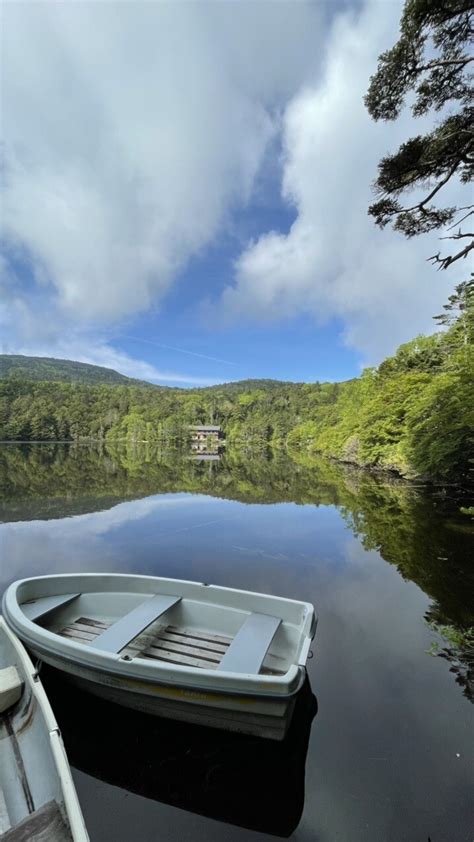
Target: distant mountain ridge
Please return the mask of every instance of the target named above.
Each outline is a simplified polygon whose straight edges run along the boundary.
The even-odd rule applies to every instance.
[[[0,380],[13,379],[35,381],[56,381],[89,385],[110,385],[137,386],[169,390],[173,388],[179,391],[192,391],[196,389],[184,389],[177,387],[168,387],[129,377],[109,368],[70,360],[54,358],[3,354],[0,358]],[[283,381],[272,379],[245,379],[245,380],[225,382],[213,386],[199,387],[198,392],[217,392],[223,389],[228,393],[237,393],[256,390],[268,391],[290,385],[295,385],[290,381]]]
[[[213,392],[218,392],[223,390],[227,393],[231,394],[233,392],[237,393],[258,390],[269,391],[282,388],[286,386],[298,386],[302,384],[295,381],[287,381],[264,378],[247,379],[235,381],[224,382],[212,386],[200,387],[198,391]]]
[[[152,388],[164,388],[145,381],[128,377],[112,369],[100,366],[70,360],[42,357],[2,354],[0,358],[0,379],[18,379],[34,381],[58,381],[90,385],[106,384],[110,385],[145,386]]]

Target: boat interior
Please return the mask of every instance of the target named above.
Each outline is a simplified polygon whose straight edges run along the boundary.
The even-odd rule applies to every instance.
[[[196,668],[250,674],[283,676],[297,659],[303,638],[299,624],[259,611],[247,611],[240,608],[173,594],[159,594],[108,592],[90,592],[42,597],[22,604],[22,609],[28,618],[60,636],[99,650],[119,655],[126,660],[143,659]]]

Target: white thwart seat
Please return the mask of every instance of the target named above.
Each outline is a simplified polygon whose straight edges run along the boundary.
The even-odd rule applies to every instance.
[[[0,715],[19,701],[21,697],[23,688],[23,684],[19,674],[15,666],[10,666],[0,670]]]
[[[22,605],[23,612],[30,621],[35,621],[58,608],[65,606],[78,598],[81,594],[65,594],[40,598]]]
[[[253,612],[245,621],[237,633],[216,670],[239,673],[252,674],[258,674],[277,630],[281,623],[281,619],[273,616]]]
[[[94,639],[89,645],[95,648],[111,653],[117,654],[148,627],[181,599],[179,596],[158,594],[147,599],[111,625]]]

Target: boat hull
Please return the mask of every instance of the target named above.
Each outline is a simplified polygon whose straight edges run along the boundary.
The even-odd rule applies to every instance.
[[[288,699],[257,697],[244,694],[225,694],[175,685],[166,685],[155,682],[151,684],[130,678],[125,679],[111,674],[99,673],[86,667],[66,661],[31,645],[29,650],[42,661],[62,672],[68,681],[97,696],[125,707],[145,713],[175,720],[276,740],[283,740],[289,728],[298,692]],[[306,677],[303,671],[301,685]]]

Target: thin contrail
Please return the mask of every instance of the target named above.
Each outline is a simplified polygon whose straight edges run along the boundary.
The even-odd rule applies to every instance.
[[[160,343],[146,339],[125,335],[123,337],[131,340],[148,344],[164,349],[170,350],[184,354],[233,366],[237,366],[237,363],[192,351],[181,348]]]

